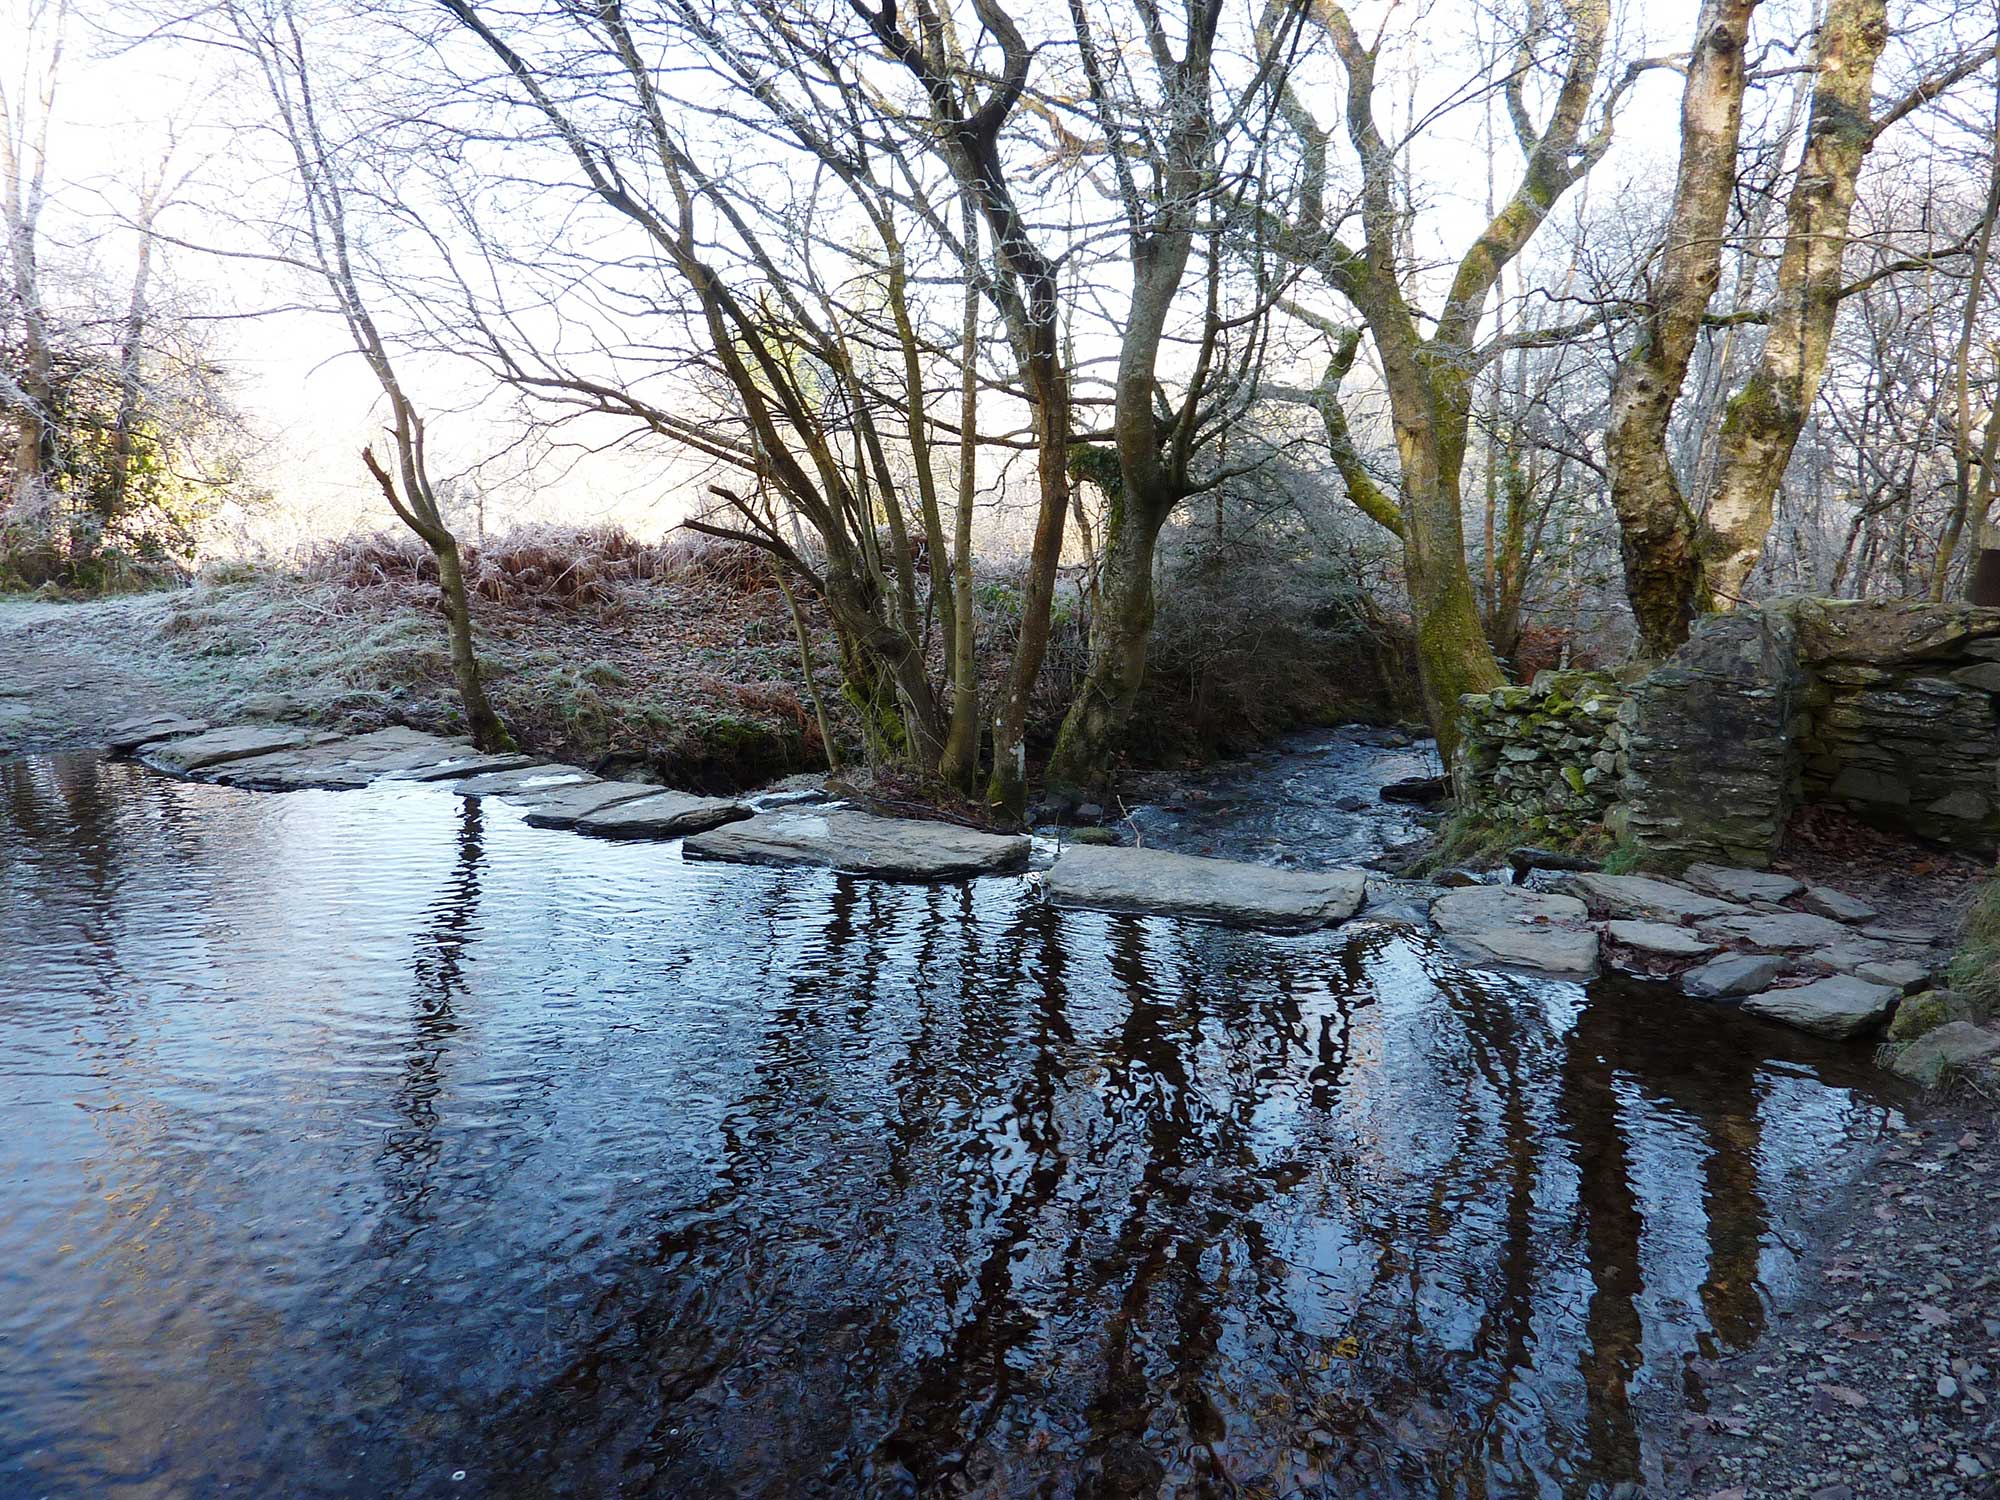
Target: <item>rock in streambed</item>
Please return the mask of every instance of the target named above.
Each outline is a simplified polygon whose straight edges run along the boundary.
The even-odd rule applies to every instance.
[[[1307,930],[1337,924],[1354,916],[1363,903],[1368,878],[1362,870],[1298,871],[1145,849],[1071,844],[1065,847],[1047,877],[1049,899],[1062,906],[1190,917],[1246,926]]]

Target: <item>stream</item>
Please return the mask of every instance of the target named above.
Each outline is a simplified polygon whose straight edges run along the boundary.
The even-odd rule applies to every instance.
[[[1899,1119],[1897,1097],[1858,1053],[1609,978],[1586,985],[1467,970],[1420,933],[1377,926],[1285,938],[1166,919],[1055,911],[1021,878],[921,888],[808,871],[683,862],[677,844],[615,843],[526,828],[515,808],[403,783],[350,792],[251,793],[165,779],[133,764],[73,754],[0,761],[0,1494],[25,1497],[1144,1496],[1607,1496],[1646,1479],[1653,1456],[1633,1403],[1649,1387],[1700,1399],[1701,1363],[1753,1339],[1795,1284],[1815,1209]],[[1366,858],[1417,829],[1407,809],[1335,806],[1426,768],[1424,752],[1327,731],[1175,786],[1129,819],[1150,845],[1311,865]]]

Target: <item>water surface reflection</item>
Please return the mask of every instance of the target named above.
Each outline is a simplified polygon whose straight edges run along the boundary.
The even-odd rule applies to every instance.
[[[0,763],[0,1181],[0,1491],[66,1496],[653,1495],[1591,1494],[1645,1473],[1628,1392],[1685,1378],[1691,1355],[1751,1338],[1791,1276],[1804,1208],[1891,1117],[1858,1068],[1806,1040],[1648,993],[1468,974],[1422,939],[1391,932],[1276,938],[1162,920],[1052,912],[1020,881],[913,889],[827,875],[681,863],[674,847],[601,843],[523,828],[511,810],[419,788],[267,796],[168,782],[129,766],[61,758]]]

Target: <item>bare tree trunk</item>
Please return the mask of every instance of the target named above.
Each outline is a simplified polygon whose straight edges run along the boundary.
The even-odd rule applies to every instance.
[[[0,85],[0,214],[7,235],[13,298],[20,311],[22,343],[18,401],[9,424],[13,427],[8,480],[8,511],[21,517],[36,514],[47,504],[57,459],[54,413],[54,362],[39,271],[39,219],[44,202],[49,130],[61,60],[66,4],[30,6],[25,33],[15,33],[25,49],[41,34],[49,39],[45,62],[38,79],[22,70],[23,93],[17,100]]]
[[[149,185],[142,197],[137,226],[140,236],[136,264],[121,336],[119,363],[119,402],[113,422],[111,481],[97,500],[98,543],[123,515],[129,502],[142,396],[142,372],[153,245],[152,229],[164,183],[164,164],[161,182]]]
[[[1777,275],[1776,299],[1757,369],[1730,405],[1720,440],[1721,468],[1702,546],[1705,592],[1718,608],[1738,604],[1768,536],[1779,482],[1819,390],[1842,290],[1841,270],[1859,171],[1875,136],[1870,114],[1875,66],[1889,36],[1884,0],[1831,0],[1822,28],[1806,146],[1788,206],[1787,236]]]
[[[1981,468],[1981,489],[1989,489],[1992,440],[2000,407],[1988,415],[1987,463],[1981,467],[1974,451],[1970,366],[1980,305],[1984,295],[1996,220],[2000,218],[2000,79],[1996,79],[1994,131],[1990,157],[1989,186],[1978,231],[1953,364],[1955,498],[1940,544],[1931,582],[1930,597],[1938,601],[1945,599],[1951,568],[1962,533],[1970,519],[1976,548],[1985,545],[1985,506],[1975,508],[1974,469]],[[2000,48],[1996,48],[1996,61],[2000,63]]]
[[[1672,209],[1646,319],[1617,372],[1605,442],[1628,594],[1638,627],[1640,655],[1665,656],[1686,639],[1701,602],[1699,528],[1667,455],[1667,430],[1710,301],[1720,280],[1722,238],[1735,181],[1746,70],[1744,51],[1757,0],[1704,0],[1688,68],[1681,113],[1681,154]]]

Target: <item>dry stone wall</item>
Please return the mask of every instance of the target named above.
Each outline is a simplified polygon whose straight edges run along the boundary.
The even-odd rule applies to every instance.
[[[1805,803],[1836,803],[1877,826],[1986,854],[2000,847],[2000,608],[1795,598],[1701,621],[1687,645],[1656,669],[1627,681],[1594,672],[1544,673],[1531,685],[1466,697],[1460,792],[1474,810],[1555,837],[1572,836],[1598,821],[1635,843],[1649,864],[1674,867],[1694,860],[1758,867],[1770,862],[1792,812]]]

